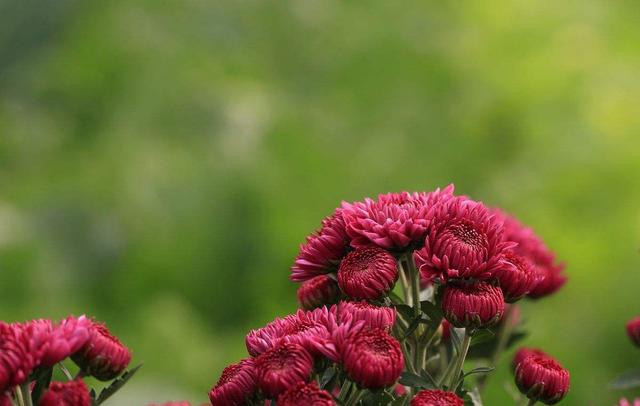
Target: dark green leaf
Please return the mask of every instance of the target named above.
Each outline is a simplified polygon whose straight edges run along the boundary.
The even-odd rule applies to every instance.
[[[418,315],[413,319],[408,327],[404,333],[402,339],[406,339],[408,337],[416,330],[419,325],[421,321],[421,315]]]
[[[410,372],[403,372],[399,381],[399,383],[406,386],[415,387],[426,389],[430,389],[434,387],[428,380],[418,375],[414,374]]]
[[[397,398],[393,401],[393,402],[388,405],[390,406],[404,406],[408,399],[406,396],[401,396]]]
[[[388,294],[388,296],[392,302],[396,305],[400,305],[404,302],[402,298],[398,296],[395,292],[391,291]]]
[[[393,396],[383,390],[379,390],[375,391],[371,391],[364,396],[361,403],[365,406],[372,406],[387,405],[393,401]]]
[[[640,387],[640,369],[635,369],[626,372],[619,376],[611,382],[609,383],[608,387],[611,389],[629,389],[633,388]]]
[[[45,390],[48,388],[51,381],[53,372],[53,368],[40,369],[36,372],[35,376],[31,378],[35,383],[31,395],[33,404],[36,405],[39,403],[40,398]]]
[[[495,368],[493,367],[478,367],[464,374],[464,378],[465,377],[475,374],[488,373],[492,372]]]
[[[414,309],[411,307],[405,304],[400,304],[394,306],[396,310],[402,317],[404,319],[407,321],[411,320],[414,316]]]
[[[459,352],[462,344],[463,338],[463,330],[458,329],[452,327],[450,331],[450,337],[454,348],[455,348],[456,352]]]
[[[125,385],[128,380],[139,370],[142,365],[141,364],[127,371],[118,378],[113,381],[110,385],[102,390],[98,396],[95,404],[98,405],[102,404],[102,403],[118,391],[121,387]]]
[[[476,387],[471,391],[467,393],[466,394],[464,401],[465,399],[465,405],[476,406],[483,406],[482,400],[479,391],[477,387]]]
[[[331,380],[332,380],[336,373],[336,369],[332,367],[326,369],[322,376],[320,380],[320,386],[323,390],[327,385]]]
[[[482,329],[477,331],[473,334],[471,342],[471,346],[477,345],[492,340],[495,335],[491,330],[486,329]]]
[[[433,377],[427,370],[423,369],[422,370],[420,373],[420,377],[421,376],[429,383],[432,388],[437,388],[438,384],[437,383]]]
[[[441,307],[429,301],[422,301],[421,304],[421,309],[424,313],[428,315],[431,320],[440,320],[442,317],[442,311]]]

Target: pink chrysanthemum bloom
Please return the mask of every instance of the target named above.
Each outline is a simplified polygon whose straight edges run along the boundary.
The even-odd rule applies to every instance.
[[[464,406],[464,402],[454,393],[441,390],[422,390],[417,393],[415,397],[411,401],[410,406]]]
[[[37,361],[36,355],[34,356],[30,338],[24,331],[23,325],[16,323],[8,324],[0,321],[0,392],[4,392],[14,386],[19,385],[25,382],[35,366]]]
[[[0,406],[15,406],[15,405],[9,395],[5,393],[5,394],[0,395]]]
[[[391,307],[377,306],[364,301],[342,301],[331,309],[336,315],[338,322],[343,322],[348,320],[359,321],[363,321],[366,328],[382,328],[388,330],[392,328],[395,323],[396,317],[396,313],[395,309]]]
[[[627,323],[626,327],[627,333],[629,337],[636,346],[640,347],[640,315],[632,319]]]
[[[498,282],[505,298],[505,302],[512,303],[520,299],[534,289],[541,280],[540,276],[536,273],[532,263],[525,257],[521,256],[509,251],[504,256],[503,266],[498,268],[493,275]]]
[[[364,202],[348,203],[344,201],[342,205],[347,234],[352,238],[351,245],[356,248],[374,245],[388,250],[403,251],[413,244],[421,244],[426,233],[429,222],[428,212],[432,207],[452,197],[454,186],[450,185],[443,190],[438,189],[430,193],[411,193],[407,192],[383,194],[379,195],[377,201],[367,198]]]
[[[89,338],[86,342],[72,357],[73,361],[86,373],[102,381],[107,381],[116,377],[125,370],[131,359],[131,353],[128,348],[121,343],[118,338],[112,335],[104,324],[92,321],[89,330]]]
[[[313,368],[313,358],[305,348],[298,344],[290,343],[283,343],[265,352],[256,358],[255,362],[257,373],[257,383],[263,394],[268,398],[274,399],[286,390],[299,382],[308,382]]]
[[[256,391],[256,373],[254,359],[249,358],[228,366],[223,371],[221,376],[216,384],[209,393],[209,398],[212,405],[219,406],[238,406],[245,405],[247,400],[252,397]]]
[[[84,316],[77,318],[70,316],[57,324],[52,323],[50,320],[40,319],[27,322],[23,324],[24,334],[28,335],[30,339],[30,345],[36,355],[38,366],[50,367],[70,356],[78,351],[81,347],[85,345],[89,338],[89,330],[91,327],[91,321]]]
[[[503,220],[505,232],[504,239],[518,243],[513,249],[513,252],[528,259],[533,266],[534,271],[538,276],[539,281],[533,289],[529,292],[528,296],[532,298],[540,298],[551,294],[557,291],[566,283],[567,279],[563,272],[565,265],[561,263],[556,262],[555,255],[544,243],[542,239],[530,228],[526,227],[513,217],[497,209],[493,209],[493,213]]]
[[[250,355],[257,356],[266,351],[283,342],[291,342],[301,344],[310,352],[315,355],[318,342],[324,339],[329,339],[330,333],[327,326],[331,323],[331,319],[335,316],[325,307],[321,307],[310,311],[298,310],[295,314],[286,316],[284,319],[277,318],[273,321],[262,328],[250,331],[247,335],[245,341],[247,349]]]
[[[549,357],[545,352],[538,348],[520,347],[516,352],[513,359],[512,364],[512,368],[514,371],[521,362],[528,357],[534,355],[536,356]]]
[[[91,404],[91,400],[88,389],[84,382],[79,379],[69,381],[67,382],[52,382],[47,391],[43,395],[39,403],[39,406],[88,406]]]
[[[515,373],[515,378],[516,384],[521,393],[533,400],[542,402],[549,405],[559,402],[566,394],[569,390],[570,382],[570,377],[569,372],[565,369],[554,359],[548,356],[543,356],[531,355],[520,362],[517,367]]]
[[[303,309],[310,310],[325,305],[333,304],[338,302],[340,298],[340,290],[336,281],[327,275],[318,275],[302,283],[297,292],[298,301]]]
[[[347,337],[345,342],[342,346],[342,365],[351,379],[358,384],[366,388],[375,389],[391,386],[397,381],[404,368],[404,361],[400,343],[383,329],[363,329],[358,332]]]
[[[414,258],[423,278],[428,280],[439,277],[443,279],[454,278],[472,278],[485,279],[491,276],[494,271],[503,265],[503,254],[515,244],[503,239],[503,228],[502,221],[491,213],[488,208],[481,203],[474,201],[463,196],[453,198],[442,204],[435,207],[430,213],[432,220],[423,248],[415,252]]]
[[[304,405],[315,406],[334,406],[335,404],[333,397],[326,391],[318,388],[315,383],[308,383],[301,382],[294,386],[293,386],[279,396],[277,400],[278,406],[300,406]]]
[[[640,398],[636,398],[636,399],[632,401],[622,398],[619,402],[617,406],[640,406]]]
[[[443,312],[445,317],[453,326],[461,328],[484,328],[493,325],[501,319],[504,313],[505,305],[502,292],[500,289],[485,282],[478,282],[471,284],[462,283],[460,284],[448,284],[445,288],[442,303]]]
[[[384,296],[387,292],[393,288],[398,277],[398,273],[396,261],[393,255],[383,249],[376,247],[367,247],[363,248],[359,248],[349,253],[342,261],[338,273],[338,283],[343,292],[352,298],[374,300]]]
[[[177,401],[173,402],[167,402],[159,404],[151,404],[148,406],[191,406],[189,402],[185,401]]]
[[[350,240],[345,231],[345,225],[342,214],[342,210],[339,207],[334,213],[323,220],[321,228],[306,238],[306,242],[300,246],[300,250],[291,269],[291,280],[298,282],[305,281],[319,275],[328,273],[337,268],[339,262],[349,249],[349,242]]]

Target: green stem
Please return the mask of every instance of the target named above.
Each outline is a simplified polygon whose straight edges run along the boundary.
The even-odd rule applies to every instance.
[[[410,280],[411,286],[412,302],[414,310],[414,315],[417,316],[421,313],[420,302],[420,275],[418,270],[413,259],[413,255],[410,253],[406,254],[405,258],[411,281]]]
[[[26,382],[21,385],[20,386],[20,390],[22,393],[23,400],[25,406],[33,406],[31,395],[30,391],[29,382]]]
[[[535,399],[530,399],[528,403],[527,402],[527,406],[532,406],[538,401]]]
[[[496,366],[496,365],[501,354],[505,349],[511,335],[512,329],[512,321],[514,305],[508,306],[503,318],[501,327],[498,333],[498,341],[490,359],[490,363],[489,366]],[[478,378],[477,385],[479,392],[482,393],[490,374],[483,374]]]
[[[459,354],[458,354],[452,371],[452,375],[450,376],[449,381],[448,388],[451,390],[455,390],[454,386],[456,383],[461,371],[462,371],[465,359],[469,349],[471,341],[471,334],[468,328],[465,330],[464,337]]]
[[[21,389],[16,387],[14,390],[15,395],[18,405],[19,406],[25,406],[25,405],[22,392]]]
[[[71,374],[70,372],[62,362],[59,362],[58,365],[60,369],[68,380],[72,380],[74,379]]]
[[[338,398],[343,404],[346,400],[351,387],[351,382],[350,380],[345,378],[345,380],[342,385],[341,388]]]
[[[348,402],[346,404],[350,405],[351,406],[356,406],[361,399],[365,392],[365,390],[360,390],[356,389],[351,395]]]

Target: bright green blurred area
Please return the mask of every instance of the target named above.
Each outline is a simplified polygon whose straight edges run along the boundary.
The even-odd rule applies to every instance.
[[[131,1],[0,1],[0,317],[9,320],[87,313],[107,322],[146,366],[119,396],[115,404],[136,405],[173,398],[201,402],[225,365],[244,356],[244,332],[295,309],[295,286],[287,278],[299,244],[339,202],[398,190],[427,190],[454,182],[458,192],[511,211],[537,230],[568,264],[569,283],[558,295],[523,306],[531,333],[525,344],[540,346],[561,360],[572,373],[572,390],[563,405],[612,405],[622,394],[606,390],[606,383],[623,370],[640,365],[640,351],[632,347],[623,331],[626,320],[639,312],[640,260],[640,29],[635,2],[591,1],[406,2],[310,0],[282,1]],[[510,381],[507,355],[492,382],[485,405],[511,404],[502,384]]]

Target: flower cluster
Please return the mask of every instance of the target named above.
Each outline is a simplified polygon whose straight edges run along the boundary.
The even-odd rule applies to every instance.
[[[221,406],[258,405],[271,400],[280,405],[308,404],[327,405],[387,404],[402,398],[412,405],[462,405],[470,395],[469,379],[463,372],[465,358],[468,353],[494,363],[520,324],[517,307],[513,303],[526,297],[541,298],[557,291],[566,281],[564,267],[536,234],[511,216],[468,197],[454,194],[454,186],[429,192],[405,192],[384,194],[358,202],[343,202],[302,245],[291,269],[290,280],[300,283],[297,294],[300,310],[249,332],[245,338],[248,357],[227,367],[209,393],[211,404]],[[519,388],[533,400],[551,404],[560,400],[568,390],[568,373],[550,357],[532,350],[520,355],[515,369]],[[488,341],[488,351],[483,352],[471,342]],[[477,397],[487,376],[477,378]],[[491,339],[490,327],[498,334]]]
[[[70,316],[58,322],[42,319],[33,320],[21,323],[10,323],[0,322],[0,391],[4,394],[0,404],[55,406],[89,406],[92,402],[89,389],[83,381],[81,377],[90,376],[103,381],[109,381],[119,376],[127,367],[131,358],[131,352],[107,331],[105,326],[84,316],[76,317]],[[53,369],[58,366],[69,377],[67,382],[51,382]],[[72,378],[68,370],[63,363],[67,359],[72,359],[78,367],[76,378]]]

